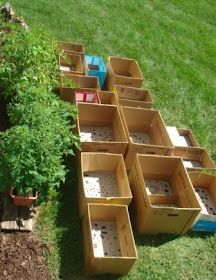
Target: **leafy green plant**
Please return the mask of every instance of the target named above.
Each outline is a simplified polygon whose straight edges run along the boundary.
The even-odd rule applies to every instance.
[[[4,95],[9,99],[8,108],[8,113],[12,127],[6,131],[0,133],[0,180],[0,188],[5,188],[12,185],[16,190],[18,194],[25,195],[31,195],[34,190],[39,191],[41,200],[45,201],[56,194],[61,182],[64,182],[67,171],[64,162],[64,156],[70,154],[74,154],[74,149],[79,149],[79,138],[74,132],[74,121],[78,112],[74,105],[64,102],[53,92],[60,80],[59,76],[57,59],[58,55],[56,49],[46,34],[37,32],[24,30],[11,24],[10,26],[12,33],[6,37],[3,43],[3,57],[0,70],[0,81],[3,86]]]
[[[9,186],[14,186],[19,194],[24,195],[31,194],[34,189],[40,192],[40,196],[42,200],[46,200],[49,197],[55,195],[60,183],[65,180],[66,170],[63,161],[62,154],[74,153],[72,150],[66,150],[66,148],[59,145],[59,139],[53,137],[53,133],[51,131],[46,131],[43,126],[31,128],[25,125],[20,126],[14,126],[5,133],[0,133],[1,141],[0,145],[1,149],[1,155],[4,160],[4,164],[8,167],[8,171],[5,175],[3,183],[7,187],[9,182]],[[71,143],[71,136],[65,131],[65,136],[67,137],[67,141]]]
[[[28,81],[31,81],[31,85],[39,86],[41,85],[46,86],[48,90],[52,90],[54,84],[57,85],[57,81],[56,78],[58,66],[56,62],[56,49],[55,44],[52,44],[51,40],[47,34],[36,31],[25,31],[22,27],[11,24],[9,24],[12,31],[11,35],[4,38],[3,52],[4,56],[1,64],[0,75],[1,81],[6,89],[5,93],[12,96],[16,93],[17,87],[21,90],[26,90],[29,85]]]

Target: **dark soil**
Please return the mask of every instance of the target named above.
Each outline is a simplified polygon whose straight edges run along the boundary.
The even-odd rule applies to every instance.
[[[0,280],[25,280],[29,279],[34,280],[48,280],[52,278],[46,266],[45,255],[49,253],[48,248],[42,244],[33,237],[31,233],[18,232],[16,233],[0,233]]]
[[[47,266],[46,257],[49,253],[48,247],[37,240],[33,233],[21,232],[1,232],[0,228],[0,280],[51,280],[52,278]],[[0,192],[0,223],[3,208],[2,205],[3,201],[2,199],[4,194]]]

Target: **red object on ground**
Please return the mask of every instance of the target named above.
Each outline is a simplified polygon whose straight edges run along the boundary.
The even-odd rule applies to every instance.
[[[96,93],[92,92],[80,91],[75,91],[75,98],[74,96],[75,102],[86,102],[95,103],[99,103],[98,100]]]

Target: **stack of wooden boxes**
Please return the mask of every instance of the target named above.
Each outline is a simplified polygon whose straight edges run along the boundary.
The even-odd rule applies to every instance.
[[[78,109],[77,126],[81,144],[81,152],[78,156],[79,168],[79,199],[80,213],[83,223],[83,228],[85,259],[85,266],[87,273],[92,275],[109,273],[120,274],[127,273],[137,259],[137,254],[128,209],[129,204],[133,202],[135,210],[135,218],[138,232],[148,234],[162,233],[183,234],[187,232],[196,221],[195,229],[201,228],[200,223],[197,219],[203,219],[208,215],[200,215],[202,206],[199,195],[203,190],[216,201],[216,178],[212,175],[200,175],[200,171],[204,168],[214,169],[215,165],[205,149],[200,148],[190,130],[166,127],[159,111],[152,109],[152,98],[149,91],[142,88],[144,77],[136,60],[110,56],[107,61],[105,85],[101,90],[98,78],[102,75],[90,76],[80,75],[80,73],[66,73],[63,67],[64,75],[72,81],[73,86],[62,85],[60,95],[62,99],[75,103]],[[95,94],[96,99],[76,97],[83,92]],[[80,60],[84,62],[83,69],[88,68],[83,58],[84,46],[80,50]],[[66,51],[71,51],[72,46],[62,44],[62,48]],[[216,206],[212,201],[209,209]],[[215,207],[210,214],[216,213]]]

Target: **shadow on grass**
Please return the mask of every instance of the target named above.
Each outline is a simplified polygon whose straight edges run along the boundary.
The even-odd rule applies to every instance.
[[[165,234],[145,235],[139,235],[136,231],[135,212],[134,206],[133,203],[129,206],[129,209],[131,220],[133,230],[134,234],[135,242],[137,246],[146,246],[157,247],[173,241],[179,238],[183,235]],[[214,235],[214,232],[201,232],[189,231],[186,235],[187,237],[192,238],[204,238],[202,239],[208,238]]]
[[[174,240],[180,236],[178,235],[163,234],[153,235],[146,235],[138,234],[136,230],[135,212],[135,208],[133,203],[131,203],[129,207],[129,211],[131,220],[131,222],[134,234],[135,242],[137,246],[141,246],[142,245],[147,246],[151,246],[156,247],[162,245],[166,243]]]
[[[90,277],[85,276],[84,265],[82,232],[81,219],[79,218],[78,197],[77,175],[76,164],[73,158],[69,158],[67,161],[67,167],[70,171],[68,175],[65,183],[62,187],[62,195],[60,199],[60,205],[57,216],[56,225],[63,229],[63,231],[58,239],[58,243],[60,258],[60,272],[59,279],[64,280],[70,280],[74,279],[78,280],[91,279],[105,280],[112,279],[117,279],[120,277],[114,276]]]

